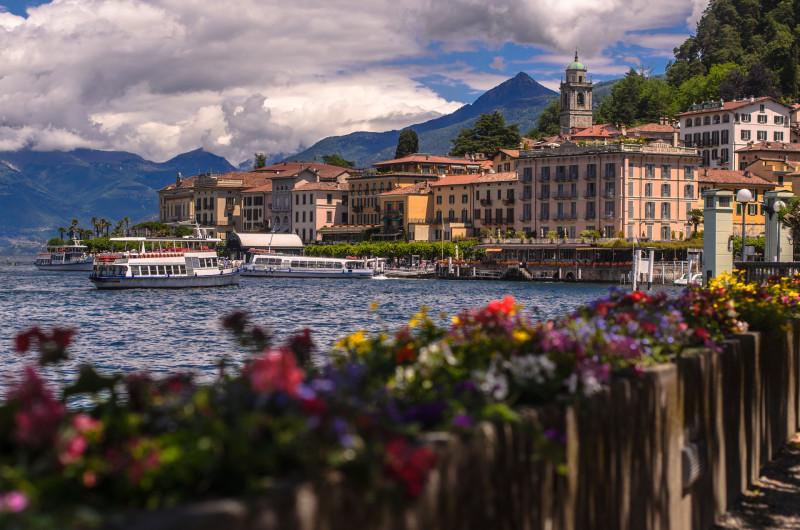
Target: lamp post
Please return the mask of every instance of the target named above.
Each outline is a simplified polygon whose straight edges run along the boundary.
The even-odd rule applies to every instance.
[[[737,202],[741,203],[742,209],[742,240],[741,260],[745,262],[745,227],[746,209],[747,205],[753,198],[752,193],[747,189],[742,189],[738,190],[736,197]]]
[[[777,222],[777,244],[776,257],[775,262],[781,262],[780,255],[781,250],[780,235],[780,220],[778,217]],[[774,214],[778,214],[780,210],[786,206],[784,202],[779,199],[773,203],[772,209]]]

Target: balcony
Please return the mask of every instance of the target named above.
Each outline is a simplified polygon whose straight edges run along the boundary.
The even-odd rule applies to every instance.
[[[605,190],[603,193],[603,197],[606,198],[613,198],[615,195],[615,191],[613,190]]]
[[[542,213],[538,216],[538,220],[543,221],[551,220],[550,219],[550,215],[548,214]]]
[[[588,170],[584,177],[585,180],[589,180],[592,181],[596,180],[597,176],[597,173],[589,173]]]
[[[514,204],[515,200],[513,197],[509,197],[501,199],[503,204],[507,205],[512,204]]]
[[[532,194],[530,193],[523,193],[522,198],[522,200],[531,200],[532,196]]]
[[[353,212],[358,213],[362,212],[363,210],[363,206],[359,206],[353,205],[352,208]]]
[[[603,217],[603,219],[613,219],[616,217],[614,212],[612,211],[610,212],[604,212]]]
[[[480,204],[483,206],[488,206],[492,204],[492,200],[487,198],[488,199],[480,199]]]
[[[608,179],[612,179],[616,178],[616,174],[611,172],[606,172],[603,176],[603,178]]]
[[[597,196],[596,190],[586,190],[583,195],[584,198],[593,198]]]
[[[597,218],[596,212],[592,211],[590,212],[586,212],[584,216],[584,219],[587,220],[593,220]]]
[[[550,193],[542,193],[540,192],[536,195],[538,199],[542,199],[546,200],[550,199]]]
[[[551,181],[550,180],[550,176],[548,175],[541,175],[538,177],[538,181],[543,182]]]
[[[557,192],[554,197],[556,199],[570,199],[577,198],[578,195],[577,192],[568,191],[564,191],[562,192]]]

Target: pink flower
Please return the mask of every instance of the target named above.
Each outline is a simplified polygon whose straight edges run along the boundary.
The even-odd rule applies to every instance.
[[[256,391],[262,393],[280,391],[296,398],[298,391],[298,387],[304,379],[305,374],[302,369],[298,368],[294,356],[288,351],[284,349],[266,351],[263,356],[251,362],[245,369],[245,374],[249,376],[251,387]]]
[[[84,453],[88,446],[88,442],[85,436],[80,435],[76,435],[67,439],[60,444],[59,461],[62,465],[66,466],[78,460]]]
[[[9,401],[20,403],[14,417],[15,425],[13,436],[19,443],[35,447],[41,447],[54,440],[58,430],[59,424],[65,413],[63,405],[54,399],[42,380],[31,366],[27,366],[23,379],[9,391]]]
[[[18,513],[24,510],[28,507],[29,501],[27,495],[19,491],[12,491],[4,495],[0,495],[0,513]]]

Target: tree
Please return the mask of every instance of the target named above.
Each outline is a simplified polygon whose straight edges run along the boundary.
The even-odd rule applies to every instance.
[[[719,93],[721,98],[728,101],[750,97],[762,97],[767,96],[780,97],[780,93],[775,84],[775,74],[767,68],[761,63],[755,63],[746,74],[741,69],[729,70],[724,80],[719,86]]]
[[[92,226],[97,237],[98,235],[99,237],[100,228],[99,230],[98,223],[98,218],[96,217],[92,217],[91,220]]]
[[[354,168],[354,161],[349,161],[344,159],[338,154],[333,154],[322,157],[325,164],[346,168]]]
[[[689,221],[693,226],[693,238],[697,233],[697,228],[699,224],[703,222],[704,218],[704,211],[701,209],[691,209]]]
[[[57,230],[60,234],[60,238],[63,242],[63,235],[68,231],[67,229],[63,227],[59,227]]]
[[[560,117],[561,107],[559,98],[554,97],[550,104],[542,111],[537,120],[537,126],[524,135],[533,139],[539,139],[543,137],[557,135],[560,131]]]
[[[264,168],[266,165],[266,156],[262,153],[255,153],[254,156],[254,170],[257,169]]]
[[[404,129],[400,134],[395,154],[395,159],[402,158],[411,154],[419,152],[419,141],[417,133],[411,129]]]
[[[497,110],[490,114],[482,113],[475,123],[474,127],[460,130],[457,138],[449,140],[454,144],[450,154],[456,156],[471,153],[493,153],[500,149],[518,149],[520,143],[519,124],[506,125],[505,119]]]

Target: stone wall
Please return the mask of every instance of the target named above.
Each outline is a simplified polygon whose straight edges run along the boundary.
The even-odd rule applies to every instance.
[[[689,530],[710,528],[758,475],[759,471],[797,430],[800,395],[798,391],[800,321],[794,321],[790,332],[772,338],[749,332],[724,342],[722,353],[700,350],[683,355],[676,362],[647,369],[642,377],[618,380],[583,403],[520,410],[524,423],[518,426],[484,424],[479,435],[469,437],[431,433],[424,438],[440,455],[439,467],[430,477],[423,496],[408,507],[371,503],[356,493],[336,486],[291,485],[269,498],[245,501],[221,500],[148,514],[129,521],[123,528],[152,530],[224,528],[228,530],[294,528],[308,530],[371,528],[392,530],[435,529],[530,529],[575,530],[589,528]],[[526,426],[531,424],[564,433],[566,471],[560,474],[549,460],[540,458]]]

